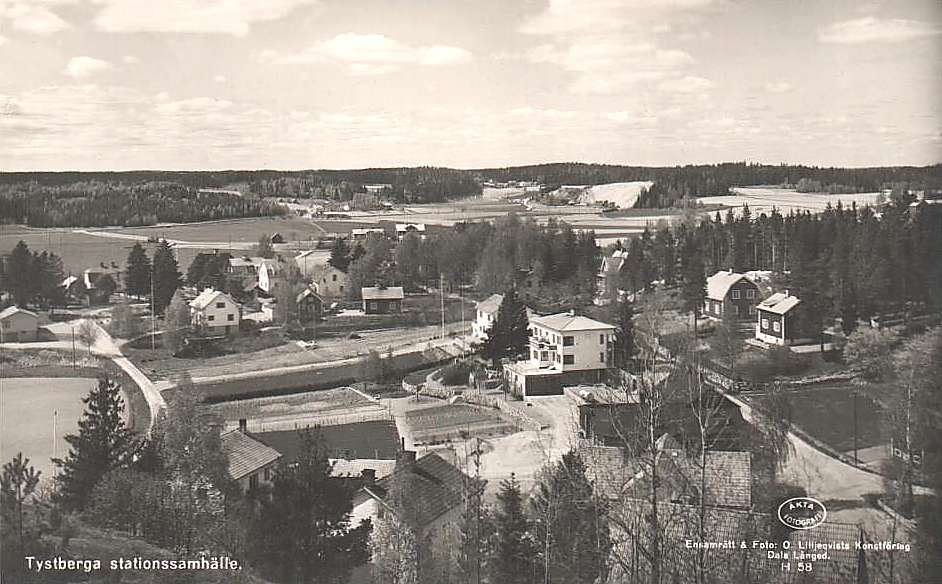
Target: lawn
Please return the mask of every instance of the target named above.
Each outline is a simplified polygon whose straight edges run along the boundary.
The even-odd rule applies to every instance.
[[[82,400],[96,384],[96,380],[88,378],[8,378],[0,380],[0,443],[2,450],[0,456],[5,464],[20,451],[42,475],[42,479],[52,478],[54,467],[50,458],[66,456],[70,447],[63,437],[78,433],[78,422],[84,411]]]
[[[812,389],[789,392],[792,422],[810,435],[838,451],[845,452],[854,449],[854,387],[848,384],[829,384]],[[882,420],[882,408],[857,387],[857,445],[859,449],[885,445],[886,441]]]
[[[446,404],[442,405],[413,410],[406,413],[407,422],[411,428],[416,443],[425,444],[432,444],[455,439],[463,439],[473,436],[491,436],[511,433],[517,430],[514,423],[503,418],[497,411],[465,404]]]

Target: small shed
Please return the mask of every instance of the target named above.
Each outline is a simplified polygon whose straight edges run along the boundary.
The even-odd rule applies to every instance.
[[[31,311],[14,306],[12,306],[0,311],[0,342],[30,342],[38,340],[39,318],[37,314]]]
[[[362,287],[361,292],[363,311],[367,314],[397,314],[402,312],[402,302],[404,298],[404,291],[402,287]]]

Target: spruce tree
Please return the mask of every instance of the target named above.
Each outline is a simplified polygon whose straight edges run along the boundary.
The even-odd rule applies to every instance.
[[[546,468],[531,500],[534,524],[536,571],[541,581],[565,582],[571,584],[593,584],[605,574],[605,566],[612,546],[602,506],[595,496],[591,485],[585,474],[585,466],[578,454],[569,451],[562,459]]]
[[[15,246],[5,261],[3,289],[10,292],[16,305],[24,308],[31,299],[35,286],[33,281],[32,258],[28,247],[24,241],[20,240]]]
[[[163,240],[154,253],[152,274],[153,280],[153,304],[157,313],[162,314],[172,299],[174,294],[181,285],[181,274],[173,250],[167,242]]]
[[[494,521],[496,533],[495,554],[490,564],[490,582],[510,584],[524,584],[532,582],[534,549],[533,540],[528,531],[529,526],[524,507],[524,499],[518,482],[512,472],[510,479],[501,482],[501,489],[497,496],[498,505],[494,515]]]
[[[494,323],[487,332],[487,336],[482,345],[482,355],[485,359],[489,359],[496,365],[502,357],[516,358],[527,354],[529,341],[528,318],[525,306],[513,287],[505,292]]]
[[[125,274],[125,291],[128,295],[137,296],[144,296],[150,294],[151,266],[151,262],[143,248],[138,241],[132,248],[128,256]]]
[[[614,314],[616,326],[614,348],[615,353],[614,358],[614,366],[623,369],[628,367],[636,351],[634,335],[634,322],[633,324],[634,310],[633,303],[627,300],[620,300],[615,303]]]
[[[83,400],[85,411],[79,422],[79,434],[66,436],[66,440],[70,445],[70,452],[65,460],[57,459],[53,461],[62,471],[56,478],[60,485],[60,494],[64,508],[71,511],[79,511],[83,509],[94,488],[107,472],[129,466],[138,447],[138,443],[130,429],[126,427],[123,418],[124,406],[119,385],[108,377],[102,377],[95,388]]]
[[[344,272],[346,272],[351,262],[350,250],[345,239],[337,239],[332,248],[328,264]]]

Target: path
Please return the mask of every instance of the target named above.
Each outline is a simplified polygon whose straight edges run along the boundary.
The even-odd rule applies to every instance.
[[[123,355],[108,332],[96,322],[92,320],[90,322],[96,327],[97,333],[95,340],[89,350],[94,354],[108,358],[129,375],[140,388],[148,405],[150,413],[150,422],[148,428],[149,433],[159,413],[166,408],[166,403],[160,391],[169,387],[169,383],[163,382],[160,387],[153,382],[128,359]]]

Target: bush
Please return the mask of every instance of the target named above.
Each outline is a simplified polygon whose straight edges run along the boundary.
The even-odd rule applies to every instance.
[[[447,386],[464,385],[468,383],[471,367],[466,363],[460,362],[445,367],[440,370],[441,380],[442,384]]]

